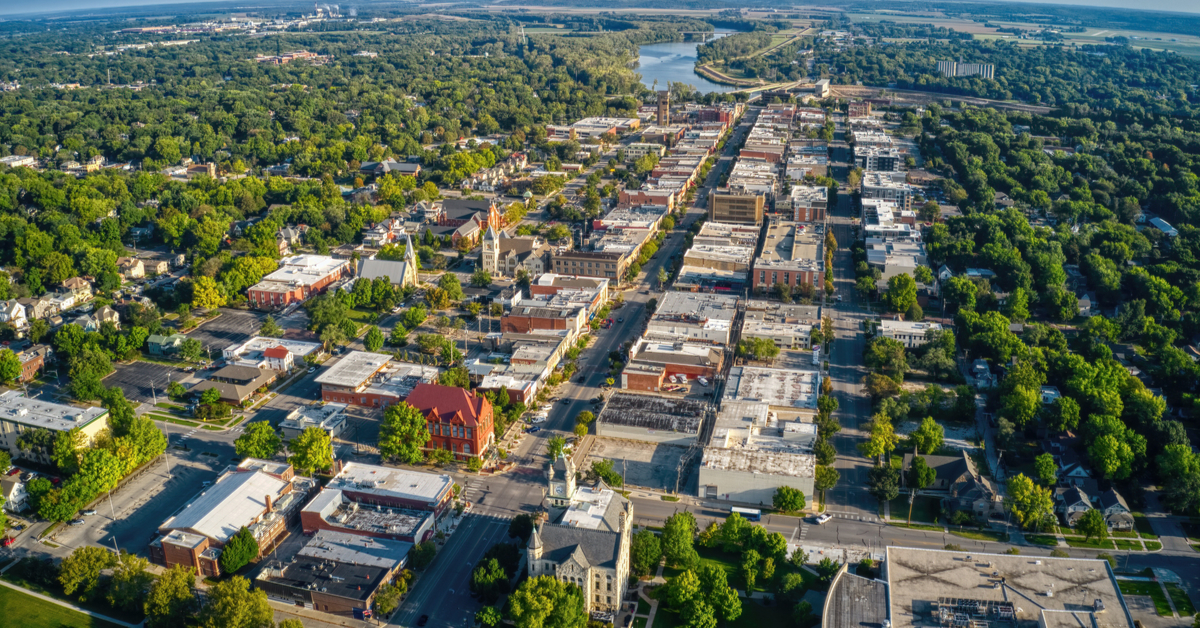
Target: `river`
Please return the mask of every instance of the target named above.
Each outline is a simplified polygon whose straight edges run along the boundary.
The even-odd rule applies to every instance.
[[[713,82],[695,72],[695,63],[697,59],[697,49],[700,43],[687,42],[640,45],[639,66],[638,71],[642,77],[642,82],[647,88],[655,89],[654,83],[657,79],[657,89],[664,90],[668,88],[669,82],[682,82],[692,86],[702,93],[733,91],[736,87]],[[716,38],[728,35],[729,31],[717,31]]]

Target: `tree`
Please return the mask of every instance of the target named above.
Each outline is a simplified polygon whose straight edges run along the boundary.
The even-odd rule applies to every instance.
[[[53,436],[53,442],[51,458],[61,473],[65,475],[73,475],[78,471],[81,459],[80,450],[86,442],[86,438],[79,428],[74,428],[68,431],[59,432]]]
[[[892,276],[888,281],[888,287],[883,297],[890,310],[896,312],[907,312],[917,301],[917,290],[916,281],[907,272]]]
[[[423,458],[423,450],[431,438],[425,416],[417,409],[407,403],[401,403],[387,407],[379,431],[379,454],[386,460],[397,460],[404,464],[419,464]]]
[[[261,589],[250,590],[249,580],[240,576],[234,576],[228,580],[220,581],[208,589],[207,601],[199,614],[199,623],[202,628],[271,628],[273,624],[273,608],[269,605],[266,593]]]
[[[1114,480],[1126,479],[1131,474],[1134,455],[1129,443],[1112,434],[1103,434],[1096,438],[1088,449],[1089,457],[1093,464],[1105,479]]]
[[[269,421],[261,421],[252,423],[246,427],[244,432],[235,440],[235,453],[240,457],[246,457],[264,459],[271,459],[279,452],[282,446],[282,440],[271,426]]]
[[[835,447],[826,439],[818,439],[814,444],[813,451],[819,465],[832,465],[836,460],[837,453]]]
[[[293,454],[288,461],[297,468],[308,470],[310,475],[318,471],[324,471],[332,467],[333,451],[329,433],[324,429],[317,427],[308,427],[288,445]]]
[[[699,558],[693,546],[697,525],[694,517],[691,512],[684,511],[673,514],[665,521],[661,539],[662,550],[668,564],[687,568],[693,565]]]
[[[904,346],[900,341],[882,336],[875,336],[867,345],[864,357],[864,361],[868,367],[894,380],[897,384],[902,383],[903,379],[909,368]]]
[[[651,530],[642,530],[635,535],[632,540],[630,566],[633,573],[639,576],[649,575],[659,563],[662,557],[662,549],[658,536]]]
[[[724,551],[728,553],[735,553],[742,547],[751,527],[750,523],[738,513],[734,512],[727,517],[721,525],[720,540]]]
[[[511,538],[516,538],[523,546],[528,540],[534,529],[534,520],[532,516],[527,514],[521,514],[513,518],[510,523],[508,530],[508,536]]]
[[[926,417],[918,428],[909,437],[911,443],[916,446],[918,450],[921,454],[928,455],[932,454],[938,450],[942,445],[944,440],[944,428],[931,417]]]
[[[481,267],[475,270],[470,279],[471,285],[480,288],[485,288],[491,285],[493,280],[491,273]]]
[[[221,569],[223,573],[228,574],[235,573],[250,562],[258,557],[260,549],[256,539],[247,527],[242,527],[233,535],[225,545],[219,559]]]
[[[501,595],[508,591],[508,577],[496,558],[487,558],[480,562],[472,573],[469,585],[471,591],[478,594],[484,604],[494,604]]]
[[[757,551],[750,549],[742,553],[741,574],[746,585],[747,590],[752,590],[759,574],[759,563],[761,558]]]
[[[668,607],[680,611],[684,609],[695,599],[701,595],[701,589],[700,580],[692,570],[686,570],[672,579],[668,587],[667,593]]]
[[[1062,396],[1054,400],[1055,401],[1048,407],[1046,424],[1048,429],[1054,432],[1059,433],[1070,430],[1074,430],[1078,427],[1080,419],[1080,406],[1073,398]]]
[[[737,353],[753,360],[760,361],[770,360],[778,356],[780,350],[771,339],[760,337],[747,337],[741,339],[737,346]]]
[[[772,505],[775,509],[784,512],[799,512],[803,510],[805,506],[805,496],[801,490],[785,485],[777,487],[773,497]]]
[[[194,279],[193,290],[193,298],[191,304],[193,308],[210,309],[215,309],[225,305],[227,300],[221,288],[213,277],[201,276]]]
[[[509,615],[516,628],[582,628],[587,625],[587,616],[581,590],[578,586],[557,579],[552,576],[539,576],[525,580],[509,599],[510,610]]]
[[[832,467],[828,466],[817,466],[815,470],[814,489],[821,492],[821,503],[824,504],[825,500],[825,492],[836,485],[840,477],[840,473]]]
[[[891,419],[883,414],[877,414],[872,418],[869,439],[858,444],[858,449],[863,455],[870,458],[874,458],[877,462],[883,459],[898,446],[900,438],[895,432]]]
[[[433,541],[426,541],[415,545],[411,551],[411,568],[418,570],[422,570],[430,564],[436,555],[437,550],[436,545]]]
[[[385,338],[378,326],[371,326],[364,338],[364,347],[371,352],[376,352],[383,346]]]
[[[593,462],[588,474],[592,478],[598,478],[602,480],[609,486],[615,488],[619,488],[623,486],[623,477],[613,469],[613,460],[600,460]]]
[[[12,350],[5,348],[0,351],[0,384],[8,384],[17,380],[22,371],[22,365],[20,360]]]
[[[259,331],[259,336],[276,337],[282,337],[285,331],[280,327],[278,325],[272,316],[268,315],[264,320],[263,324]]]
[[[660,290],[664,289],[665,285],[669,278],[668,274],[664,268],[660,267],[657,272],[656,277],[658,284]]]
[[[899,470],[889,465],[873,467],[868,473],[868,491],[880,502],[886,502],[896,498],[899,494]]]
[[[445,292],[446,298],[451,301],[459,301],[463,299],[464,295],[459,278],[454,272],[446,272],[439,278],[438,287]]]
[[[195,614],[197,606],[195,595],[195,571],[190,565],[175,565],[166,571],[152,582],[144,604],[147,623],[150,628],[173,628],[184,625]]]
[[[116,561],[109,584],[108,601],[112,607],[122,609],[129,612],[135,612],[144,606],[143,599],[155,577],[147,571],[150,562],[142,557],[122,552]]]
[[[108,549],[92,546],[84,546],[78,548],[62,561],[59,571],[58,580],[67,596],[72,596],[78,593],[78,599],[87,602],[91,595],[97,588],[102,570],[112,568],[116,563],[116,558]]]
[[[1040,455],[1035,458],[1035,469],[1041,482],[1045,486],[1054,486],[1056,482],[1058,467],[1054,460],[1053,455],[1047,452]]]
[[[1108,531],[1107,524],[1103,515],[1100,511],[1093,509],[1089,509],[1076,523],[1076,530],[1084,534],[1088,542],[1093,536],[1102,541],[1106,540]]]
[[[499,610],[492,606],[487,606],[476,613],[475,618],[478,623],[485,628],[494,628],[499,625],[503,618]]]
[[[910,505],[907,522],[911,524],[911,515],[916,495],[922,490],[932,484],[936,477],[936,471],[927,465],[924,458],[918,454],[912,458],[906,477],[907,484],[910,489]]]
[[[563,455],[566,443],[566,440],[562,436],[556,435],[551,437],[547,441],[547,457],[553,462]]]
[[[1008,480],[1007,487],[1008,494],[1006,504],[1019,525],[1027,529],[1038,530],[1054,521],[1054,501],[1049,489],[1037,486],[1032,480],[1023,474],[1018,474]]]
[[[438,383],[443,386],[459,387],[465,389],[470,389],[470,375],[468,370],[464,367],[454,367],[447,370],[440,375],[438,379]]]
[[[203,344],[198,339],[192,338],[187,338],[180,346],[179,354],[184,359],[192,361],[198,361],[204,352]]]

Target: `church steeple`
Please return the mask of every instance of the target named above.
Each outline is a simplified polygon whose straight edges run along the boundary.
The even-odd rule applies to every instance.
[[[406,233],[405,235],[406,239],[404,260],[406,263],[413,264],[415,269],[416,260],[415,251],[410,234]]]

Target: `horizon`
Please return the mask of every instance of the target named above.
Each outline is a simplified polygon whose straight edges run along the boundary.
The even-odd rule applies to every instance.
[[[92,12],[98,9],[138,8],[187,4],[216,4],[229,3],[230,0],[215,0],[211,3],[198,0],[49,0],[39,3],[39,11],[28,11],[28,5],[14,0],[0,0],[0,16],[13,16],[20,19],[26,16],[33,18],[76,11]],[[1171,12],[1187,14],[1200,14],[1200,3],[1193,0],[1143,0],[1137,8],[1128,7],[1125,0],[998,0],[1003,2],[1117,9],[1147,12]]]

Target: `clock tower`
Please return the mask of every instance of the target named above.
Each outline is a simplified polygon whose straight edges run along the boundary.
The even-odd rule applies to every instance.
[[[575,491],[575,468],[569,457],[561,455],[551,466],[548,472],[548,500],[551,506],[558,507],[565,507],[569,505],[571,498]]]
[[[501,269],[499,269],[500,239],[499,229],[489,225],[482,239],[482,251],[480,261],[482,268],[486,271],[494,275],[502,274]]]

